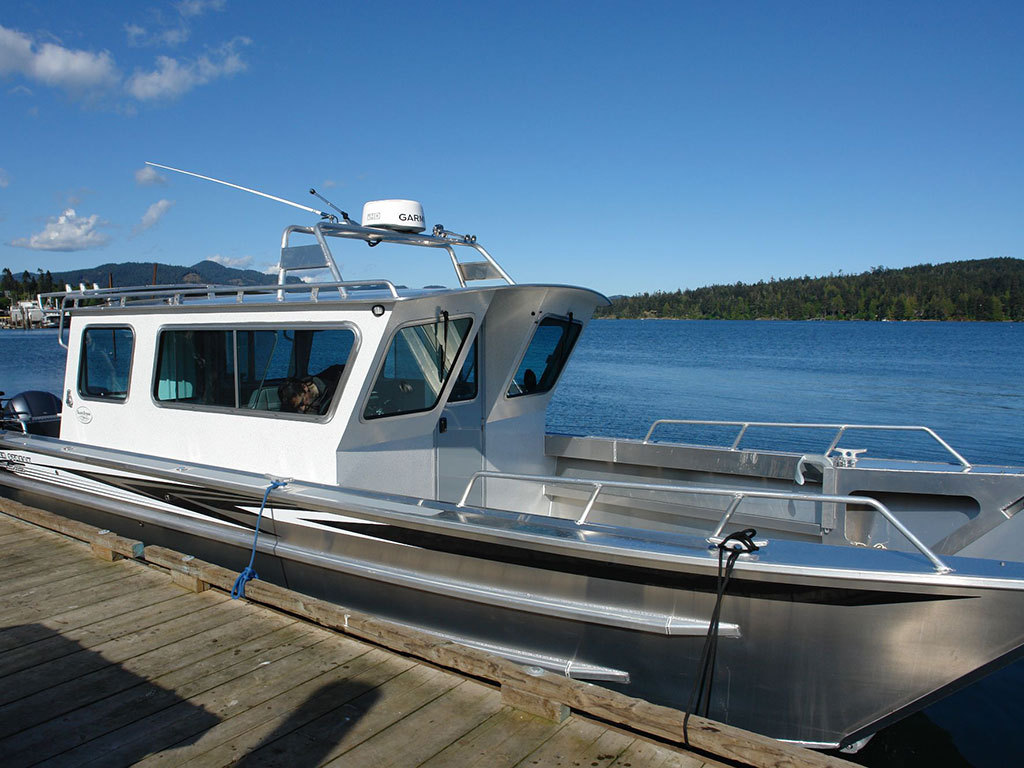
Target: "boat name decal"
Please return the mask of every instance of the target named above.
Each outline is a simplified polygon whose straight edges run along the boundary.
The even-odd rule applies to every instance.
[[[0,451],[0,461],[4,461],[16,464],[27,464],[32,462],[31,457],[26,455],[4,451]]]

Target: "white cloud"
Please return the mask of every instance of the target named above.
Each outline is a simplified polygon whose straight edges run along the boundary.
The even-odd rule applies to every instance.
[[[0,168],[0,189],[7,188],[10,184],[11,179],[9,175],[4,168]]]
[[[219,11],[223,10],[226,0],[182,0],[175,6],[183,17],[193,17],[201,15],[207,12],[208,10]]]
[[[228,42],[216,49],[193,60],[177,59],[166,56],[157,56],[157,68],[148,72],[136,71],[126,84],[128,92],[140,101],[176,98],[200,85],[206,84],[216,79],[233,75],[246,69],[246,64],[237,49],[250,43],[249,38],[239,37]]]
[[[142,167],[136,171],[134,175],[136,183],[141,186],[149,186],[162,185],[166,184],[166,178],[157,171],[154,167],[148,165]]]
[[[147,34],[147,30],[139,25],[130,23],[123,26],[130,45],[138,45],[142,43]]]
[[[137,234],[147,230],[154,226],[170,209],[174,205],[174,201],[162,199],[149,207],[138,224],[133,230],[133,234]]]
[[[150,8],[147,13],[149,20],[146,27],[136,23],[126,23],[124,27],[129,45],[136,47],[145,46],[178,46],[188,41],[191,35],[191,24],[193,20],[204,15],[209,11],[223,11],[226,5],[226,0],[184,0],[174,4],[175,14],[167,14],[160,10]]]
[[[97,229],[105,225],[96,214],[86,217],[78,216],[73,208],[68,208],[59,216],[50,218],[44,230],[27,238],[20,238],[12,241],[9,245],[36,250],[62,251],[71,252],[104,246],[110,241],[109,236]]]
[[[251,42],[248,38],[238,37],[195,57],[158,56],[151,69],[137,68],[129,78],[119,69],[111,52],[72,49],[53,42],[42,42],[22,32],[0,25],[0,77],[18,74],[31,81],[64,89],[71,97],[96,100],[102,97],[115,98],[125,93],[142,102],[177,98],[199,86],[245,71],[247,65],[240,50]],[[188,39],[187,26],[169,27],[150,35],[144,27],[129,23],[124,27],[130,44],[157,43],[175,46]],[[179,7],[182,18],[197,16],[209,10],[220,10],[224,4],[215,0],[194,0]],[[133,113],[133,107],[119,108],[125,114]]]
[[[253,256],[245,256],[232,258],[218,254],[207,258],[209,260],[227,267],[242,269],[248,268],[252,261]]]
[[[32,80],[63,89],[73,95],[81,95],[110,88],[121,79],[111,54],[106,51],[96,52],[70,49],[50,42],[40,44],[19,31],[0,26],[0,75],[18,73]]]

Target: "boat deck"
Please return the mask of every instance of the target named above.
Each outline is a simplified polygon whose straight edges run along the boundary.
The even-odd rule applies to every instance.
[[[512,707],[500,689],[245,600],[232,600],[228,594],[135,559],[100,559],[106,551],[7,515],[13,502],[0,503],[0,755],[6,768],[24,765],[198,765],[491,766],[669,766],[718,768],[722,763],[574,714],[559,722]],[[843,762],[801,751],[804,765],[835,765]]]

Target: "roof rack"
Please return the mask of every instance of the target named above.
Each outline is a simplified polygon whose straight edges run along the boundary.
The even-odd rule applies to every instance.
[[[336,222],[322,221],[313,226],[293,225],[285,228],[282,237],[278,284],[284,286],[290,272],[314,269],[329,269],[337,282],[343,280],[327,242],[328,237],[362,240],[372,247],[382,243],[389,243],[443,249],[448,253],[460,285],[465,288],[468,281],[499,279],[513,286],[515,282],[484,248],[476,242],[476,236],[455,233],[447,230],[441,225],[435,225],[431,235],[360,226],[350,222]],[[459,262],[454,246],[467,247],[477,252],[484,261]],[[289,245],[292,234],[312,235],[317,240],[316,244],[297,246]]]
[[[91,306],[124,307],[135,304],[180,305],[193,301],[242,303],[247,300],[273,297],[278,301],[287,301],[290,297],[315,303],[327,298],[322,291],[337,291],[341,300],[349,300],[351,291],[384,290],[393,298],[401,298],[398,289],[389,279],[344,281],[327,242],[328,237],[362,240],[372,247],[384,242],[446,250],[461,288],[465,288],[468,281],[499,279],[512,286],[516,283],[477,241],[475,236],[451,232],[437,224],[430,235],[359,226],[351,222],[332,222],[322,221],[313,226],[293,225],[286,227],[283,233],[277,284],[270,285],[246,286],[189,283],[108,288],[84,288],[38,294],[37,301],[46,314],[59,316],[58,342],[67,349],[63,336],[65,317],[70,310]],[[334,282],[287,282],[291,272],[325,268],[331,271]],[[459,261],[454,246],[468,247],[483,257],[483,261]],[[311,235],[317,239],[316,244],[293,246],[289,242],[293,234]]]
[[[345,301],[354,298],[349,292],[377,290],[387,292],[391,298],[401,298],[397,287],[389,280],[360,280],[360,281],[276,284],[256,286],[193,284],[99,288],[40,294],[39,300],[52,306],[59,301],[59,308],[50,310],[59,317],[58,342],[66,349],[63,337],[66,316],[72,310],[90,306],[105,307],[126,307],[130,305],[159,305],[178,306],[193,302],[218,303],[243,303],[248,300],[272,298],[276,301],[287,301],[290,294],[303,301],[317,303],[324,299]],[[329,298],[320,296],[324,290],[332,291]],[[338,291],[338,297],[333,294],[334,290]]]

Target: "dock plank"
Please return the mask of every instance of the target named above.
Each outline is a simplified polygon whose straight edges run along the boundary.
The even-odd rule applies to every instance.
[[[137,632],[125,634],[90,649],[85,649],[66,655],[40,666],[41,674],[48,679],[43,690],[22,690],[16,700],[0,707],[0,737],[4,737],[46,722],[55,716],[70,712],[86,704],[98,701],[134,684],[140,679],[130,668],[132,659],[154,649],[170,646],[174,650],[179,641],[210,626],[219,626],[241,607],[212,612],[209,606]],[[15,749],[16,739],[6,747]]]
[[[432,758],[421,763],[421,768],[452,768],[485,763],[494,768],[515,765],[568,724],[569,720],[557,723],[505,706],[492,716],[444,749]]]
[[[325,764],[333,768],[399,768],[419,764],[437,754],[467,732],[495,714],[502,706],[500,693],[476,682],[467,680],[461,682],[430,702],[380,731]],[[416,734],[416,738],[410,738],[409,733]]]
[[[46,561],[43,565],[36,561],[25,567],[22,572],[8,574],[0,578],[0,605],[4,602],[6,596],[48,582],[54,582],[69,578],[75,578],[84,573],[93,573],[93,564],[76,553],[74,556],[63,562],[58,560]],[[107,563],[107,565],[113,567],[115,563]]]
[[[254,746],[264,742],[269,734],[276,732],[287,721],[296,729],[335,706],[334,700],[345,695],[345,690],[338,690],[335,686],[355,681],[357,686],[366,678],[382,675],[395,674],[396,670],[388,669],[382,672],[375,669],[391,659],[391,655],[379,649],[371,649],[352,659],[333,670],[281,692],[258,707],[252,707],[231,717],[224,718],[213,728],[206,731],[190,743],[182,739],[193,734],[176,727],[169,735],[160,735],[161,751],[138,762],[139,768],[171,768],[202,758],[199,762],[205,765],[237,759],[238,755],[246,751],[246,745]],[[199,703],[199,698],[191,698],[192,703]],[[321,695],[325,690],[329,696]]]
[[[124,758],[124,764],[138,764],[159,758],[159,764],[176,765],[188,759],[178,760],[180,750],[186,749],[219,725],[220,715],[204,706],[205,699],[216,695],[218,686],[224,686],[275,660],[298,652],[319,640],[309,627],[297,622],[278,629],[261,639],[224,651],[198,665],[206,674],[199,672],[196,678],[181,670],[166,676],[159,681],[162,686],[178,694],[178,701],[168,708],[139,717],[113,730],[106,731],[79,748],[53,761],[54,765],[64,764],[76,766],[89,764],[106,765],[115,757]],[[210,722],[209,715],[214,717],[215,722]]]
[[[120,567],[120,563],[107,563],[108,568],[89,569],[76,575],[58,579],[48,579],[28,587],[21,587],[3,595],[3,601],[0,607],[0,622],[6,623],[15,618],[23,622],[27,619],[33,620],[55,610],[64,610],[68,606],[77,605],[81,594],[88,594],[98,585],[122,580],[134,575],[131,570]]]
[[[413,662],[376,649],[349,670],[321,676],[268,702],[265,714],[275,714],[255,727],[242,731],[229,740],[221,740],[223,736],[251,723],[252,712],[240,713],[227,718],[211,734],[211,741],[222,741],[217,746],[203,753],[200,763],[205,766],[257,764],[261,766],[284,765],[320,765],[327,754],[364,707],[383,699],[382,690],[415,668]]]
[[[33,756],[37,759],[53,757],[148,715],[162,712],[181,700],[175,690],[159,684],[160,676],[154,676],[150,684],[119,685],[118,689],[98,699],[89,707],[79,707],[64,717],[34,729],[22,739],[13,738],[5,745],[16,760],[23,754]],[[308,657],[301,660],[286,656],[282,661],[260,665],[259,670],[263,675],[252,675],[256,679],[237,678],[230,684],[226,684],[220,694],[231,706],[246,706],[259,701],[278,686],[291,684],[311,672],[303,667],[309,662],[315,670],[317,661]],[[126,678],[124,674],[118,674],[114,680],[115,685]],[[215,716],[211,719],[216,721],[216,710],[206,709]],[[135,679],[142,681],[147,679],[141,675]]]
[[[393,674],[386,679],[378,675],[360,681],[360,689],[346,701],[343,697],[335,697],[335,706],[328,712],[306,724],[301,731],[287,730],[291,725],[287,722],[247,754],[244,762],[263,766],[284,768],[296,764],[322,764],[343,753],[442,694],[460,681],[446,673],[421,665],[410,664],[403,669],[392,665]]]
[[[116,597],[86,606],[73,608],[68,614],[86,615],[77,626],[66,627],[59,622],[45,618],[34,620],[28,619],[28,623],[7,627],[3,637],[6,652],[0,660],[0,675],[10,675],[28,667],[40,665],[82,648],[88,648],[146,627],[142,622],[159,623],[176,612],[187,612],[191,606],[174,600],[181,597],[180,592],[164,584],[132,591],[120,598]],[[98,610],[108,609],[114,616],[102,618]],[[78,647],[70,645],[66,640],[74,640]]]
[[[46,540],[42,539],[37,547],[15,550],[10,547],[6,547],[0,560],[0,577],[2,577],[3,593],[10,592],[6,585],[11,581],[17,579],[23,574],[35,572],[42,562],[49,568],[57,567],[62,564],[75,562],[79,561],[80,545],[69,545],[54,552],[52,557],[46,556],[45,551]]]
[[[0,629],[0,651],[11,650],[48,637],[56,630],[66,634],[89,626],[91,636],[97,636],[105,621],[146,607],[150,597],[160,595],[153,590],[163,589],[167,584],[156,584],[120,594],[115,593],[105,599],[102,590],[90,591],[88,604],[72,606],[63,612],[45,616],[27,624],[14,624]],[[121,582],[120,589],[127,583]],[[180,593],[168,593],[176,596]]]

